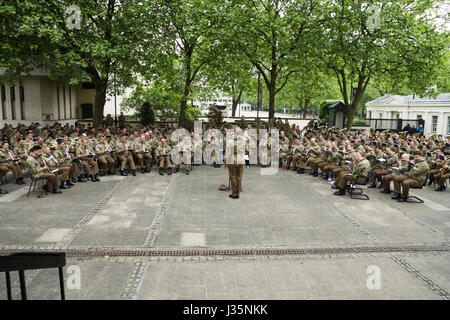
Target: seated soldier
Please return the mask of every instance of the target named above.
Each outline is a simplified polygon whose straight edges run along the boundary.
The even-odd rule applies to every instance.
[[[185,136],[181,144],[181,148],[179,154],[176,159],[175,162],[176,163],[175,168],[175,172],[176,174],[179,170],[180,164],[183,162],[186,166],[186,175],[190,175],[191,165],[191,161],[193,157],[194,147],[194,145],[189,136]]]
[[[13,152],[9,149],[9,143],[3,140],[2,145],[2,146],[0,150],[0,163],[5,167],[12,171],[14,176],[16,180],[16,184],[25,184],[22,173],[22,171],[18,163],[18,161],[21,159],[17,157],[16,158]]]
[[[445,156],[444,159],[445,160],[447,161],[443,163],[442,168],[441,168],[439,173],[435,175],[438,187],[438,188],[435,189],[435,191],[443,191],[446,189],[445,185],[445,181],[450,178],[450,170],[449,166],[450,162],[450,159],[445,159]]]
[[[365,183],[370,169],[370,164],[368,160],[362,157],[362,156],[359,152],[355,152],[353,156],[353,164],[350,172],[342,171],[336,180],[336,188],[340,190],[336,192],[335,191],[334,195],[341,196],[345,194],[345,188],[347,181],[355,181],[358,183]]]
[[[396,176],[405,176],[405,174],[408,170],[409,160],[410,155],[406,153],[402,153],[400,161],[399,159],[396,166],[392,166],[393,172],[393,173],[385,175],[382,178],[382,186],[383,190],[380,192],[384,194],[389,194],[391,193],[390,186],[390,182],[393,181]],[[394,198],[398,200],[398,197]]]
[[[42,162],[41,153],[41,147],[35,144],[30,150],[30,155],[27,159],[27,169],[33,178],[34,179],[46,179],[47,183],[44,188],[47,190],[51,191],[55,194],[63,193],[58,189],[56,175],[55,173],[50,172],[49,168],[43,160]]]
[[[159,173],[160,175],[164,175],[163,170],[164,170],[164,166],[167,165],[168,172],[168,176],[172,174],[172,165],[170,157],[170,153],[172,149],[168,143],[167,145],[166,139],[162,138],[161,141],[160,145],[156,148],[155,152],[155,156],[156,156],[159,162]]]
[[[80,160],[81,164],[85,171],[89,179],[93,182],[100,181],[98,173],[99,173],[98,165],[95,159],[95,154],[91,147],[89,147],[87,139],[83,139],[80,146],[76,150],[76,157]],[[93,170],[93,175],[91,171],[90,166],[92,166]]]
[[[141,168],[141,173],[148,173],[150,172],[150,168],[152,163],[151,148],[147,147],[150,145],[146,139],[145,134],[141,134],[143,135],[140,135],[139,139],[135,144],[135,154]],[[144,158],[145,160],[145,167],[144,164]]]
[[[0,182],[4,176],[8,173],[9,169],[1,164],[0,165]],[[9,192],[5,190],[0,188],[0,194],[6,194]]]
[[[322,161],[323,160],[318,157],[321,155],[321,148],[317,143],[315,138],[311,138],[310,141],[310,145],[308,149],[307,147],[306,153],[307,159],[306,166],[308,166],[312,169],[310,175],[317,176],[318,176],[318,163]]]
[[[69,167],[69,177],[70,181],[65,184],[72,186],[76,183],[78,178],[78,182],[86,182],[81,180],[81,174],[77,164],[73,162],[73,158],[66,146],[62,138],[58,138],[57,141],[58,146],[54,153],[54,156],[59,164],[64,166]]]
[[[50,146],[44,146],[42,149],[42,153],[41,158],[48,168],[49,168],[50,172],[55,173],[56,176],[61,175],[60,189],[70,189],[73,184],[71,183],[69,179],[71,167],[59,163],[51,152]]]
[[[101,162],[102,172],[100,175],[105,175],[106,173],[110,174],[114,174],[115,164],[115,162],[110,153],[114,151],[113,150],[106,141],[104,136],[101,136],[98,143],[96,144],[95,148],[95,152],[98,158],[98,162]]]
[[[397,155],[396,153],[393,153],[392,149],[388,147],[385,152],[385,153],[382,154],[381,158],[378,158],[377,161],[380,162],[379,168],[373,169],[370,181],[372,183],[367,187],[370,188],[375,188],[377,183],[378,182],[382,183],[382,180],[383,176],[387,175],[392,173],[392,166],[397,164],[398,160]]]
[[[409,161],[408,165],[408,169],[405,173],[405,175],[401,175],[394,177],[394,194],[392,199],[397,199],[398,202],[406,202],[410,188],[421,188],[425,184],[426,180],[427,173],[429,172],[429,168],[428,164],[426,160],[421,157],[420,151],[414,150],[412,152],[414,159]]]
[[[120,140],[116,142],[115,148],[118,161],[120,161],[121,165],[120,166],[120,173],[123,177],[128,175],[125,171],[128,162],[132,171],[133,176],[136,176],[136,170],[134,160],[130,151],[130,146],[128,142],[126,140],[126,135],[121,135]]]

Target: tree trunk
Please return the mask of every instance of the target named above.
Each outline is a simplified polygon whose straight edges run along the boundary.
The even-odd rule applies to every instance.
[[[274,118],[275,96],[275,85],[273,84],[271,84],[268,89],[269,93],[269,120]]]
[[[233,97],[235,96],[233,94],[232,101],[232,117],[235,117],[235,115],[238,103],[239,103],[242,95],[242,89],[239,93],[237,98]]]
[[[310,102],[310,100],[309,99],[305,99],[305,102],[303,108],[302,118],[306,118],[307,108]]]
[[[187,55],[185,78],[184,92],[181,101],[180,108],[179,121],[179,125],[183,126],[185,128],[190,129],[191,127],[191,122],[188,118],[186,113],[188,96],[189,96],[191,84],[191,63],[192,55],[188,53],[187,54]]]
[[[106,101],[107,81],[105,80],[100,80],[102,81],[94,82],[95,86],[95,99],[93,111],[93,126],[96,128],[103,123],[103,119],[104,107]]]

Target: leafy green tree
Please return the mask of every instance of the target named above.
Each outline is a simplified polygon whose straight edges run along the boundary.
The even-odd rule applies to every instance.
[[[229,31],[225,34],[234,39],[238,49],[245,54],[254,67],[259,71],[267,88],[269,99],[269,118],[273,118],[275,111],[275,97],[284,87],[292,74],[300,70],[295,63],[307,53],[312,51],[317,41],[310,37],[311,33],[320,23],[316,13],[319,8],[320,1],[312,0],[308,1],[304,0],[299,1],[281,0],[239,0],[233,2],[229,16],[231,20],[228,26]]]
[[[101,124],[107,92],[112,82],[119,86],[129,86],[135,82],[135,72],[139,71],[144,55],[148,58],[159,39],[150,13],[141,2],[130,0],[104,0],[100,1],[80,0],[61,0],[57,1],[37,0],[10,0],[0,12],[6,18],[7,27],[2,29],[2,36],[6,36],[2,42],[2,52],[0,56],[0,66],[6,68],[6,76],[12,81],[22,77],[22,72],[28,72],[38,66],[47,66],[50,70],[51,78],[61,83],[75,84],[84,81],[92,82],[95,86],[96,91],[94,107],[94,126]]]
[[[351,127],[360,101],[371,79],[383,79],[393,83],[402,84],[397,87],[406,87],[418,94],[425,92],[437,79],[436,71],[441,67],[448,42],[446,35],[437,31],[435,26],[425,18],[427,10],[433,7],[438,1],[423,1],[401,0],[397,1],[379,0],[374,3],[360,0],[333,1],[327,6],[322,8],[324,16],[329,17],[322,25],[321,35],[322,46],[320,57],[324,66],[334,74],[338,82],[343,101],[347,108],[347,128]]]
[[[186,110],[193,86],[198,79],[201,70],[205,68],[206,64],[214,60],[220,51],[221,46],[218,40],[223,20],[223,6],[222,1],[196,0],[148,0],[148,7],[159,27],[161,37],[167,39],[166,44],[161,51],[161,56],[170,57],[178,67],[178,76],[181,80],[183,84],[181,95],[179,119],[179,124],[187,128],[192,127],[192,122],[188,119]]]
[[[153,109],[150,103],[146,101],[137,109],[136,114],[139,119],[141,124],[145,126],[149,125],[153,125],[155,122],[155,117]]]

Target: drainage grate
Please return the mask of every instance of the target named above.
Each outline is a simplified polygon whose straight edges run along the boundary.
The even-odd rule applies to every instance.
[[[445,245],[441,246],[412,245],[410,246],[367,246],[323,248],[272,248],[238,249],[170,249],[166,250],[156,249],[147,249],[143,250],[135,249],[97,249],[93,248],[87,249],[73,249],[33,250],[36,251],[54,251],[65,252],[68,256],[75,257],[102,257],[106,256],[117,257],[142,257],[185,256],[243,256],[266,255],[272,256],[281,255],[311,255],[362,253],[382,253],[405,252],[421,252],[444,251],[449,251],[449,246]],[[2,250],[0,255],[10,254],[13,250]]]

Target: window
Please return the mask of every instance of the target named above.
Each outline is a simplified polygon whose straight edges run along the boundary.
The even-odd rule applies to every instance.
[[[418,120],[422,119],[422,115],[418,115],[416,116],[417,120]]]
[[[437,132],[437,128],[438,116],[432,116],[432,124],[431,131],[432,133],[436,133]]]
[[[89,83],[85,82],[83,83],[82,84],[82,89],[95,89],[95,87],[94,83]]]
[[[383,114],[381,113],[379,113],[379,118],[381,119]]]

